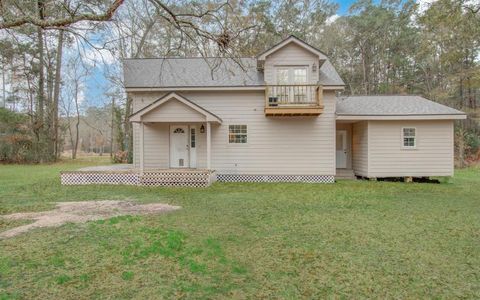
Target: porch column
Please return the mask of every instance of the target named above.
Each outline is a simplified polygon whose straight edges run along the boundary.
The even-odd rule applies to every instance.
[[[140,174],[143,175],[144,171],[144,123],[142,122],[140,122],[140,152],[139,150],[140,158]]]
[[[211,126],[210,122],[207,122],[206,125],[206,130],[207,148],[207,169],[211,169]]]

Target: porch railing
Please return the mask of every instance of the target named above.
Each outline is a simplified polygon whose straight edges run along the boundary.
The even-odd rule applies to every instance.
[[[319,96],[321,89],[319,85],[314,84],[306,85],[270,85],[266,86],[266,107],[270,107],[293,106],[321,106],[320,100],[321,96]]]

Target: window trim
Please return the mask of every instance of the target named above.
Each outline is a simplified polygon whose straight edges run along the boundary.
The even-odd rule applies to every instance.
[[[242,145],[247,145],[249,140],[248,135],[249,130],[248,128],[248,124],[228,124],[227,133],[227,141],[228,145],[233,145],[237,146]],[[245,131],[246,142],[245,143],[235,142],[231,142],[230,139],[230,126],[245,126],[246,133]]]
[[[402,127],[401,130],[401,141],[402,149],[408,150],[412,150],[417,149],[417,146],[418,132],[416,127],[411,127]],[[415,133],[415,134],[413,137],[414,141],[414,145],[412,146],[406,146],[405,143],[404,138],[405,140],[405,134],[404,130],[406,129],[413,129]],[[408,136],[411,137],[413,136]]]

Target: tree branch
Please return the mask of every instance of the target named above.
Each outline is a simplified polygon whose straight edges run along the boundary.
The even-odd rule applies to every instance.
[[[0,29],[3,29],[17,27],[28,24],[34,25],[43,29],[47,28],[56,27],[65,27],[81,21],[107,21],[111,19],[116,11],[122,4],[125,0],[115,0],[108,8],[103,14],[87,13],[79,14],[77,15],[68,10],[70,16],[62,18],[54,19],[42,19],[37,17],[29,16],[22,16],[18,17],[11,21],[6,21],[0,22]]]

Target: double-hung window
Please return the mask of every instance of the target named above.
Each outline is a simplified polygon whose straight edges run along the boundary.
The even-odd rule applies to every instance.
[[[239,144],[243,144],[247,143],[247,125],[229,125],[229,143],[234,144],[232,143]]]
[[[416,140],[416,128],[408,127],[406,128],[402,128],[402,142],[403,148],[409,149],[413,149],[416,148],[417,141]]]

